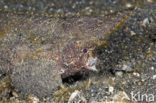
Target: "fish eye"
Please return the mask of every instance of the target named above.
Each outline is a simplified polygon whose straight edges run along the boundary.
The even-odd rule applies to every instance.
[[[87,53],[89,51],[86,49],[81,50],[84,52],[82,53]]]

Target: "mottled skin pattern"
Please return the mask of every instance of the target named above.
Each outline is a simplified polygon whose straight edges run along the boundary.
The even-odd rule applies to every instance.
[[[65,77],[72,75],[76,72],[86,69],[88,69],[94,65],[90,64],[92,65],[85,65],[89,62],[93,63],[95,65],[97,64],[91,60],[93,60],[97,57],[92,56],[92,50],[101,42],[100,39],[106,37],[108,32],[114,28],[128,13],[128,11],[124,11],[123,13],[114,14],[110,16],[102,17],[85,17],[69,18],[63,19],[47,17],[31,16],[26,15],[22,15],[3,13],[0,14],[0,32],[5,34],[0,39],[1,45],[5,45],[9,47],[12,51],[13,54],[16,55],[11,62],[12,65],[18,65],[22,64],[23,59],[28,58],[43,58],[52,59],[60,68],[61,69],[57,72],[60,73]],[[5,71],[4,68],[0,70],[1,71]],[[16,40],[11,40],[12,38]],[[56,68],[51,68],[54,69]]]
[[[113,30],[129,13],[129,11],[124,11],[124,12],[116,14],[109,15],[105,17],[88,17],[62,18],[57,18],[33,15],[24,15],[7,13],[1,12],[0,15],[0,74],[7,74],[11,77],[14,88],[21,93],[28,94],[33,94],[41,96],[45,96],[49,95],[55,91],[62,83],[62,79],[66,78],[73,75],[78,72],[98,71],[97,65],[99,60],[92,52],[102,41],[100,41],[108,36],[109,32]]]

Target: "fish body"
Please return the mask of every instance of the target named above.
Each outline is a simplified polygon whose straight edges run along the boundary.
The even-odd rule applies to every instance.
[[[46,89],[52,87],[50,82],[47,77],[43,78],[41,71],[46,72],[40,68],[40,73],[35,73],[35,71],[28,69],[29,68],[35,69],[36,68],[38,68],[37,65],[41,67],[44,63],[39,64],[34,62],[35,63],[27,62],[33,60],[38,60],[42,61],[42,59],[50,60],[53,64],[52,66],[48,64],[43,67],[54,72],[50,72],[53,78],[54,75],[59,75],[63,78],[65,78],[75,74],[75,73],[83,71],[84,72],[93,71],[97,71],[96,66],[98,59],[92,52],[102,41],[100,40],[107,37],[109,32],[112,30],[128,15],[129,11],[123,11],[125,12],[110,15],[103,17],[84,17],[64,18],[66,19],[60,18],[47,17],[43,16],[23,15],[8,13],[0,13],[0,34],[4,34],[0,38],[1,45],[0,46],[2,51],[0,54],[0,61],[1,62],[0,67],[0,73],[8,73],[12,75],[14,87],[18,89],[21,87],[21,92],[23,88],[26,88],[22,91],[30,94],[32,86],[28,86],[24,87],[25,85],[30,84],[37,85],[43,87],[45,91],[41,92],[45,95],[47,91],[51,93],[53,89]],[[33,94],[40,94],[36,91],[39,91],[37,87],[33,86]],[[2,56],[4,52],[8,52],[6,56]],[[39,82],[36,78],[37,77],[38,79],[42,78],[40,81],[43,83],[39,83]],[[54,81],[53,82],[57,84],[60,84],[60,82]],[[36,67],[29,67],[29,65],[34,65]],[[44,86],[44,81],[48,87]],[[53,86],[55,89],[58,85]],[[59,81],[62,79],[59,76]],[[9,64],[5,62],[8,60]],[[35,81],[32,83],[31,79]],[[22,81],[29,81],[31,82],[24,82]]]

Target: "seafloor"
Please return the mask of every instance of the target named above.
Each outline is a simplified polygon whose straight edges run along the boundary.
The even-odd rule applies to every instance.
[[[139,1],[131,0],[92,0],[94,1],[84,0],[77,1],[71,0],[68,1],[64,0],[45,0],[41,1],[33,0],[20,0],[22,1],[1,0],[0,3],[0,77],[0,103],[78,103],[152,103],[156,103],[156,24],[156,3],[152,0],[137,0]],[[66,64],[74,59],[66,59],[69,54],[70,57],[72,53],[77,52],[76,59],[80,54],[75,45],[71,46],[74,41],[82,41],[81,49],[85,47],[84,52],[93,46],[92,54],[98,59],[96,66],[97,71],[84,71],[79,68],[77,72],[74,65],[69,65],[63,66],[63,68],[73,68],[66,71],[72,74],[66,73],[62,75],[56,72],[61,70],[57,58],[59,54],[57,51],[58,43],[61,51],[65,51],[61,47],[63,48],[69,45],[69,48],[65,49],[68,52],[60,52]],[[77,18],[82,18],[82,28],[81,32],[76,30],[79,22]],[[65,28],[66,31],[60,26],[62,22],[73,24],[72,25]],[[74,36],[68,35],[72,32],[76,35],[76,39],[70,39]],[[73,64],[78,67],[84,63],[78,60],[78,64]],[[56,21],[59,21],[58,26],[51,26],[51,23],[55,24]],[[100,25],[96,27],[96,21],[101,20]],[[51,34],[52,29],[57,30],[55,31]],[[53,54],[54,58],[48,55]],[[72,40],[71,43],[65,41]],[[105,25],[108,28],[104,28]],[[103,32],[104,36],[101,36]]]

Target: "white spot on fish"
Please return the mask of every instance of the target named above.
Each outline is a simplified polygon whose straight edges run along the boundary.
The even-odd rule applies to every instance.
[[[89,59],[87,63],[86,62],[87,69],[94,71],[97,71],[96,66],[97,62],[97,58],[98,57]]]

